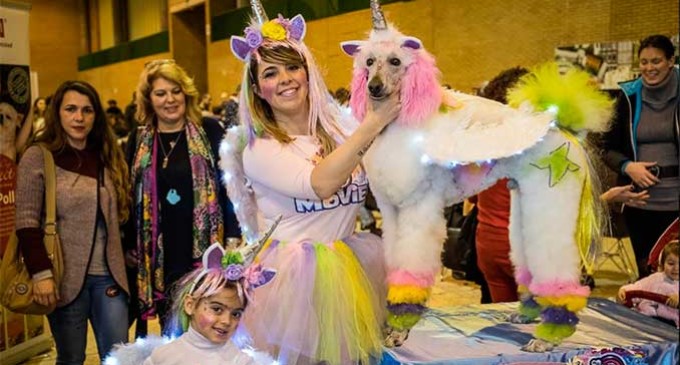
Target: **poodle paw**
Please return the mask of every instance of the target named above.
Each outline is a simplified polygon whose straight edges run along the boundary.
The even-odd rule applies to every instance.
[[[524,315],[520,313],[512,313],[507,317],[507,321],[511,323],[518,324],[525,324],[530,323],[535,320],[534,319]]]
[[[384,346],[389,348],[401,346],[405,342],[409,335],[409,330],[407,329],[402,330],[398,330],[390,328],[386,328],[385,333],[385,338],[383,342]]]
[[[522,351],[529,352],[534,352],[534,353],[551,351],[555,347],[552,343],[539,339],[533,339],[521,348]]]

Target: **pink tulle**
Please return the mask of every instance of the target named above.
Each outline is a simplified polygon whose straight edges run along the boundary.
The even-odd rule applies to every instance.
[[[436,66],[435,61],[433,56],[423,50],[414,51],[415,57],[414,62],[409,65],[401,84],[401,111],[397,122],[406,125],[413,126],[417,126],[431,116],[440,106],[442,102],[442,90],[439,83],[439,71]]]
[[[515,270],[515,279],[518,285],[522,285],[527,287],[531,284],[532,276],[527,267],[517,267]]]
[[[270,247],[259,256],[260,264],[278,270],[275,279],[254,291],[252,300],[248,305],[242,322],[253,340],[254,347],[268,351],[281,363],[293,364],[300,363],[315,363],[325,359],[317,359],[316,356],[324,336],[331,336],[338,339],[337,345],[342,346],[354,339],[342,337],[348,326],[357,327],[353,322],[353,306],[348,300],[350,296],[345,289],[347,276],[330,274],[342,274],[345,269],[336,266],[341,260],[336,260],[331,252],[326,254],[324,269],[331,270],[324,273],[318,272],[319,249],[311,242],[281,243]],[[374,325],[377,333],[384,318],[385,299],[383,257],[380,239],[374,235],[360,234],[344,240],[354,253],[365,273],[364,277],[365,285],[372,285],[374,290],[370,299],[376,315]],[[318,287],[321,281],[329,286],[323,289]],[[335,307],[329,308],[327,303],[339,303]],[[325,279],[319,281],[316,275],[325,275]]]
[[[413,273],[403,270],[397,270],[392,272],[388,275],[387,282],[391,285],[408,285],[417,286],[422,288],[426,288],[430,287],[434,285],[434,274],[429,272],[427,273]]]
[[[353,114],[357,121],[362,122],[366,112],[368,94],[367,93],[367,84],[368,70],[362,67],[353,69],[353,78],[351,82],[351,90],[350,105]]]
[[[583,286],[576,282],[566,282],[555,280],[554,281],[539,283],[533,283],[529,285],[529,291],[536,296],[547,296],[558,297],[570,295],[585,297],[589,296],[590,292],[590,288],[587,286]]]

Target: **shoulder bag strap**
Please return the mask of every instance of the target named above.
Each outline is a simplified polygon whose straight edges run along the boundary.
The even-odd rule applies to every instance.
[[[43,153],[44,161],[45,200],[46,218],[44,229],[45,238],[44,239],[48,255],[52,260],[55,247],[55,239],[57,234],[56,219],[56,169],[52,153],[44,145],[40,144],[39,145]]]

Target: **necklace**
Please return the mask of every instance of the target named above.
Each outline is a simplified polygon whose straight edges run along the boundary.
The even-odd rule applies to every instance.
[[[181,137],[184,131],[185,130],[181,130],[177,137],[176,136],[175,140],[170,142],[170,150],[166,153],[165,149],[161,140],[160,139],[160,133],[159,136],[159,144],[164,157],[163,156],[162,169],[166,169],[168,164],[169,158],[172,153],[177,145],[180,137]]]

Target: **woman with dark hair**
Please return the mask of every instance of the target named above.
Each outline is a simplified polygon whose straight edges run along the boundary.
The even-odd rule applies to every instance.
[[[57,167],[56,206],[58,232],[61,239],[64,263],[64,276],[59,288],[55,286],[51,264],[43,243],[43,208],[45,184],[43,155],[39,146],[32,146],[27,149],[18,166],[16,205],[16,228],[22,254],[34,282],[34,295],[37,302],[46,305],[56,304],[57,308],[47,316],[57,349],[57,364],[82,364],[85,360],[88,319],[94,330],[101,361],[115,344],[127,340],[127,323],[119,319],[127,317],[129,292],[127,284],[119,224],[127,219],[129,210],[129,185],[128,172],[123,155],[108,124],[97,92],[89,83],[78,81],[66,81],[58,88],[46,115],[44,131],[35,140],[52,152]]]
[[[648,190],[649,196],[644,207],[624,203],[624,216],[635,254],[641,276],[648,276],[647,258],[654,243],[664,230],[680,213],[680,181],[678,169],[680,162],[680,138],[679,75],[678,68],[674,66],[675,56],[675,48],[670,39],[662,35],[654,35],[642,40],[638,53],[641,78],[619,84],[622,91],[618,99],[614,125],[605,137],[605,163],[619,174],[618,185],[634,184],[637,190]]]

